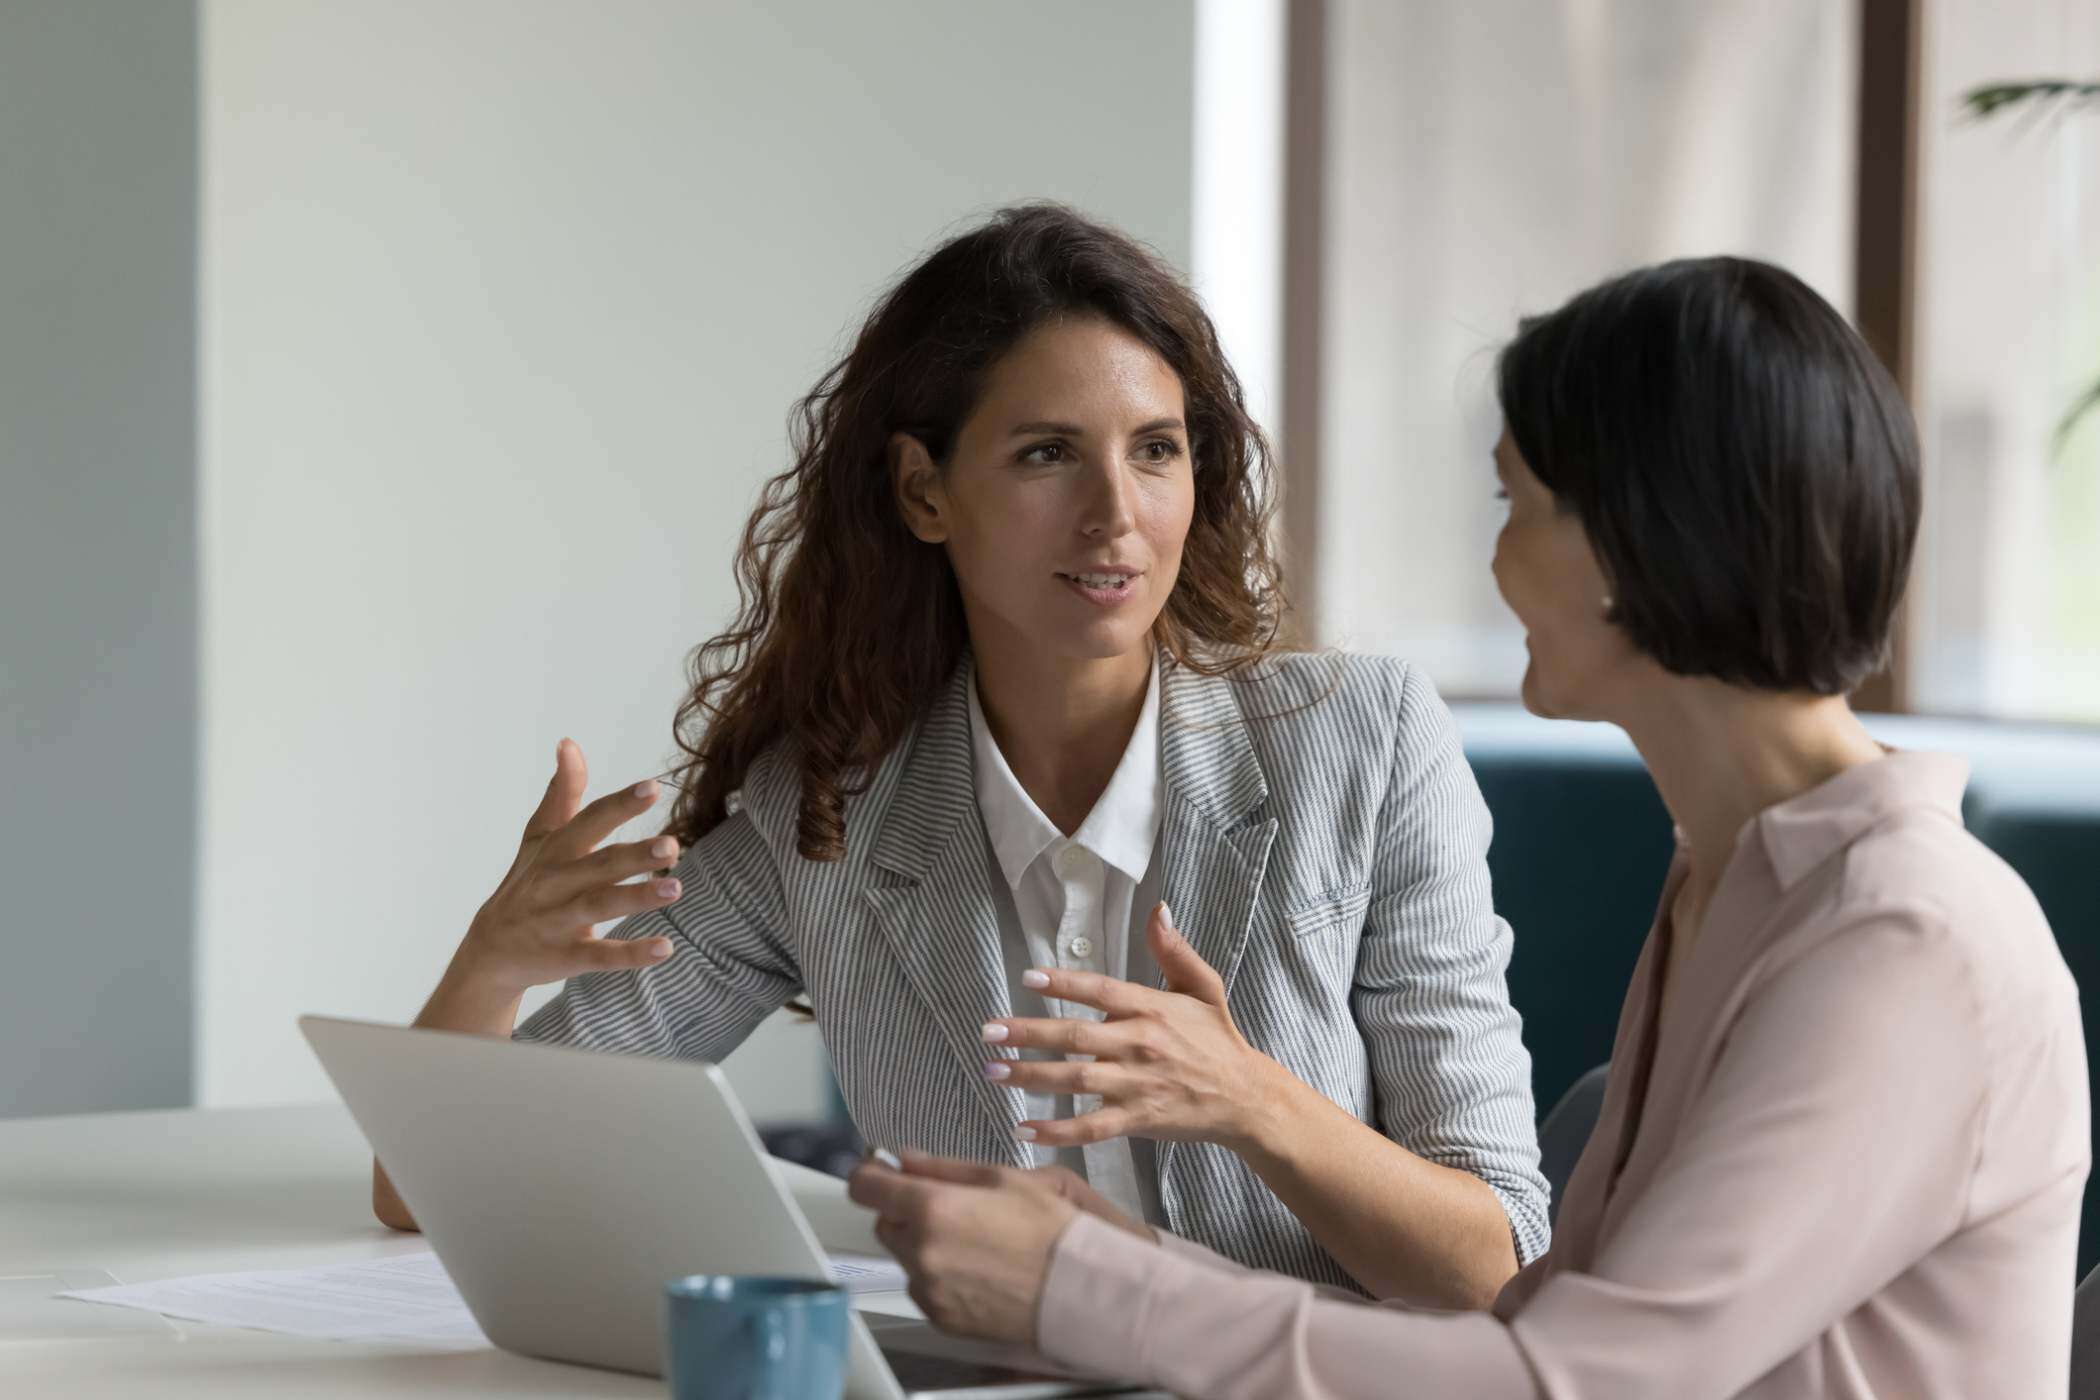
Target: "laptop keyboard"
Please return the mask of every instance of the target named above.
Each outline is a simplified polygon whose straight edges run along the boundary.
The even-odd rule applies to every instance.
[[[956,1390],[1033,1382],[1048,1383],[1062,1378],[1022,1371],[1009,1367],[893,1349],[884,1353],[900,1385],[908,1392]]]

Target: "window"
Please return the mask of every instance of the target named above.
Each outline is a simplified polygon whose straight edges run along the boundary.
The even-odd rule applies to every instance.
[[[1922,87],[1918,407],[1928,478],[1927,516],[1912,586],[1911,702],[1915,709],[1969,714],[2100,721],[2100,412],[2060,439],[2057,428],[2080,393],[2100,377],[2100,102],[2025,104],[1982,121],[1964,111],[1961,97],[1980,84],[2045,77],[2100,80],[2100,7],[2086,0],[1940,0],[1927,4]]]
[[[1636,264],[1723,251],[1761,257],[1791,267],[1844,311],[1851,303],[1858,24],[1853,7],[1820,0],[1735,0],[1692,6],[1673,0],[1452,5],[1438,1],[1330,0],[1327,15],[1323,262],[1317,459],[1286,462],[1287,509],[1311,509],[1315,520],[1290,563],[1294,592],[1314,610],[1314,636],[1360,648],[1403,655],[1424,666],[1448,695],[1511,696],[1524,670],[1521,631],[1500,604],[1487,568],[1500,516],[1488,454],[1500,426],[1492,391],[1493,356],[1523,315],[1549,310],[1591,283]]]

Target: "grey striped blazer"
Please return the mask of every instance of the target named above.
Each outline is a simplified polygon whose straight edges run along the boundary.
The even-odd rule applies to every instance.
[[[1485,859],[1491,824],[1446,709],[1425,677],[1393,659],[1322,652],[1277,659],[1252,680],[1208,678],[1167,662],[1162,668],[1162,890],[1185,934],[1225,981],[1234,1018],[1249,1041],[1331,1099],[1427,1160],[1476,1173],[1503,1202],[1522,1261],[1547,1246],[1547,1186],[1539,1173],[1528,1058],[1504,982],[1511,933],[1493,911]],[[867,1141],[981,1160],[1022,1163],[1010,1129],[1023,1118],[1021,1091],[982,1078],[981,1022],[1010,1012],[983,828],[973,790],[967,664],[846,810],[847,856],[827,865],[795,852],[799,777],[776,751],[753,764],[732,815],[681,858],[682,900],[621,924],[612,937],[671,935],[676,952],[660,966],[577,978],[515,1032],[519,1038],[711,1060],[727,1056],[762,1018],[807,991],[849,1111]],[[1160,1193],[1170,1229],[1237,1260],[1320,1282],[1355,1285],[1237,1156],[1209,1143],[1159,1144]]]

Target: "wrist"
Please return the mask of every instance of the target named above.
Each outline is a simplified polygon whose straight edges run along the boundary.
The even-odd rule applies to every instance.
[[[417,1026],[507,1035],[514,1024],[520,1000],[526,988],[503,976],[495,966],[464,943],[447,967],[436,989],[415,1022]]]
[[[1251,1163],[1280,1158],[1296,1138],[1293,1126],[1299,1097],[1305,1092],[1305,1085],[1276,1061],[1260,1052],[1249,1050],[1249,1071],[1242,1082],[1246,1085],[1232,1140],[1223,1144]]]

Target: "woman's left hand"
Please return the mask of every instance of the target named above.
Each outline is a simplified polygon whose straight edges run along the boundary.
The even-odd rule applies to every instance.
[[[960,1335],[1035,1345],[1039,1304],[1052,1253],[1065,1228],[1081,1212],[1058,1173],[1028,1171],[904,1153],[901,1172],[868,1158],[849,1177],[848,1197],[876,1213],[875,1235],[909,1273],[911,1298],[934,1325]]]
[[[1027,1140],[1050,1146],[1082,1145],[1124,1136],[1210,1141],[1238,1150],[1259,1140],[1270,1112],[1288,1091],[1289,1072],[1248,1044],[1229,1015],[1223,981],[1180,934],[1165,903],[1156,906],[1146,931],[1168,990],[1162,991],[1098,974],[1060,969],[1035,969],[1023,977],[1046,997],[1091,1006],[1105,1013],[1106,1020],[1008,1018],[986,1023],[987,1044],[1094,1057],[1090,1060],[989,1060],[984,1071],[990,1078],[1042,1093],[1099,1096],[1100,1108],[1066,1119],[1023,1122],[1017,1131]]]

